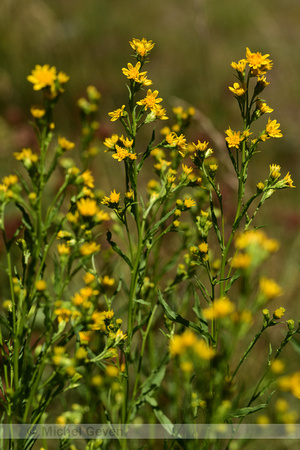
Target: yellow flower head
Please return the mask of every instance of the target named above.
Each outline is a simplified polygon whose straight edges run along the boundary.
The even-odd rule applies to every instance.
[[[64,137],[59,137],[58,139],[58,143],[61,148],[65,150],[70,150],[74,148],[75,144],[72,142],[68,140]]]
[[[274,110],[267,105],[266,102],[260,101],[262,100],[257,100],[256,103],[256,107],[259,111],[262,114],[266,113],[270,113],[274,111]]]
[[[203,309],[203,314],[205,318],[210,320],[222,318],[227,316],[233,312],[235,308],[234,304],[226,297],[222,297],[224,298],[217,299],[213,302],[210,308],[207,308]]]
[[[64,243],[62,244],[58,244],[57,249],[59,254],[62,255],[69,255],[70,253],[70,247],[69,247]]]
[[[88,198],[83,198],[78,201],[77,202],[77,207],[81,215],[86,217],[90,217],[94,216],[98,213],[99,209],[95,200]]]
[[[240,142],[243,141],[244,137],[241,133],[240,131],[236,132],[231,130],[230,126],[229,129],[224,132],[228,135],[227,136],[225,139],[227,141],[228,147],[230,147],[239,148]]]
[[[276,179],[280,178],[281,174],[280,172],[281,168],[279,165],[273,164],[269,166],[270,170],[270,172],[269,177],[273,180],[278,180]]]
[[[202,243],[198,245],[198,248],[201,253],[207,253],[208,251],[208,244],[204,242],[202,242]]]
[[[270,56],[269,54],[263,55],[260,52],[252,53],[248,47],[246,49],[246,60],[249,65],[251,69],[251,73],[254,75],[262,75],[266,73],[266,71],[271,69],[273,64],[271,60],[267,58]]]
[[[147,96],[143,99],[137,102],[137,104],[145,107],[145,110],[149,109],[151,110],[155,109],[156,104],[161,102],[162,100],[162,98],[157,98],[158,92],[157,90],[153,91],[153,93],[151,89],[148,89],[147,94]]]
[[[35,287],[37,291],[43,291],[45,290],[47,286],[45,281],[43,280],[37,280],[35,283]]]
[[[272,120],[269,118],[265,129],[268,136],[268,137],[272,137],[279,138],[283,136],[280,129],[279,130],[280,124],[276,122],[278,121],[276,120]]]
[[[186,208],[190,208],[196,205],[196,204],[195,200],[190,197],[189,198],[185,198],[184,203],[184,207]]]
[[[277,309],[276,309],[273,314],[274,319],[279,319],[283,316],[285,312],[285,308],[281,307]]]
[[[133,160],[137,158],[137,155],[134,153],[129,152],[128,149],[122,147],[116,144],[115,149],[116,151],[117,152],[112,155],[113,158],[118,160],[119,162],[125,159],[126,158],[130,158],[128,159]]]
[[[235,95],[237,96],[241,96],[244,95],[247,89],[246,88],[244,85],[240,86],[240,84],[236,82],[233,85],[233,87],[229,86],[229,90]]]
[[[209,360],[213,358],[216,352],[215,351],[215,350],[208,346],[202,338],[201,340],[197,340],[197,341],[194,346],[195,353],[202,359],[207,360]]]
[[[102,201],[103,204],[108,204],[106,205],[113,204],[118,204],[120,199],[120,193],[116,193],[116,190],[112,190],[110,195],[109,197],[105,196]]]
[[[139,60],[135,66],[134,66],[130,63],[127,64],[127,70],[126,68],[122,68],[122,71],[123,73],[127,78],[139,83],[140,83],[141,79],[141,77],[144,77],[145,76],[147,72],[139,72],[139,71],[141,67],[141,63]]]
[[[289,171],[284,178],[283,181],[285,182],[286,186],[291,188],[295,188],[294,184],[293,186],[293,181],[290,174],[289,175]]]
[[[234,268],[239,269],[245,269],[249,267],[251,263],[251,259],[252,259],[250,255],[246,253],[244,253],[238,252],[233,258],[231,262],[231,266]]]
[[[38,160],[38,156],[37,154],[33,154],[31,149],[29,148],[25,148],[20,152],[15,152],[13,155],[16,159],[23,162],[26,167],[28,167]]]
[[[243,73],[245,70],[247,62],[245,59],[241,59],[243,60],[238,61],[238,63],[232,62],[231,65],[237,72]]]
[[[32,106],[30,110],[31,113],[34,118],[38,119],[42,118],[45,114],[45,112],[46,112],[44,108],[40,108]]]
[[[125,105],[122,106],[122,107],[112,112],[108,113],[109,116],[111,116],[111,121],[115,121],[122,117],[126,115],[126,111],[124,111]]]
[[[283,292],[281,287],[277,284],[275,280],[266,278],[267,277],[262,277],[259,282],[260,289],[264,296],[269,300],[282,295]]]
[[[153,48],[155,44],[150,40],[148,41],[144,38],[141,40],[133,38],[132,41],[129,41],[130,45],[139,57],[144,58],[148,55]]]
[[[106,138],[103,143],[109,150],[112,150],[116,147],[115,146],[119,139],[119,136],[115,134],[113,134],[110,138]],[[124,104],[122,108],[126,106]],[[104,150],[107,151],[109,151],[108,150]]]
[[[276,374],[280,374],[284,372],[285,368],[285,363],[280,359],[276,359],[272,361],[271,364],[270,368],[272,372]]]
[[[34,84],[33,89],[36,90],[40,90],[46,87],[50,87],[54,86],[57,76],[55,67],[51,67],[47,64],[42,66],[40,65],[36,65],[34,70],[32,70],[32,74],[27,77],[27,80],[32,83]]]
[[[101,247],[100,244],[96,244],[93,240],[92,242],[86,242],[80,247],[80,251],[81,255],[86,256],[93,254],[99,251]]]
[[[18,177],[15,175],[8,175],[10,176],[6,176],[2,179],[2,183],[7,187],[9,187],[15,185],[18,181]]]

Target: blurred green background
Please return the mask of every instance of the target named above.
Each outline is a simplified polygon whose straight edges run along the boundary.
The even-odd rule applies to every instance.
[[[151,63],[147,66],[149,78],[154,82],[153,88],[158,89],[168,112],[178,98],[200,110],[200,120],[195,121],[192,138],[197,139],[207,128],[201,121],[209,118],[215,154],[222,160],[226,150],[220,138],[229,125],[238,130],[241,124],[237,104],[227,87],[235,81],[230,63],[244,57],[246,45],[253,51],[268,52],[275,65],[267,77],[271,83],[264,93],[265,100],[275,110],[271,116],[280,122],[284,138],[268,140],[256,157],[249,180],[254,185],[268,175],[268,164],[276,163],[282,165],[282,176],[289,170],[297,187],[300,183],[298,165],[300,157],[299,151],[300,91],[298,79],[300,60],[298,44],[300,40],[300,13],[299,0],[228,0],[224,2],[217,0],[123,0],[50,0],[2,0],[0,19],[0,175],[16,167],[11,153],[33,144],[34,138],[28,122],[30,118],[29,107],[39,102],[40,94],[34,92],[26,78],[37,63],[54,65],[71,76],[64,96],[56,113],[57,131],[75,140],[80,130],[76,100],[85,93],[86,85],[93,84],[102,92],[99,138],[109,135],[116,130],[106,114],[126,103],[125,78],[120,69],[130,62],[134,62],[128,41],[133,37],[150,39],[157,43],[151,55]],[[282,279],[287,299],[293,299],[298,290],[300,238],[299,234],[300,214],[297,189],[278,192],[266,205],[259,224],[272,225],[268,233],[281,240],[282,246],[277,260],[269,271]],[[104,168],[107,159],[102,153],[96,161]],[[235,201],[234,190],[228,189],[228,203]],[[267,120],[265,116],[260,122],[261,130]],[[110,186],[105,186],[107,191],[114,186],[112,181]],[[227,181],[224,174],[223,183]]]

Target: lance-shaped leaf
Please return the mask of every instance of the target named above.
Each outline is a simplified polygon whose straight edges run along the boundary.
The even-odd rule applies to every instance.
[[[174,322],[182,324],[182,325],[195,331],[212,342],[214,342],[214,340],[211,335],[207,332],[201,327],[193,322],[189,320],[185,319],[170,308],[170,307],[164,300],[160,291],[158,291],[159,300],[158,298],[158,300],[161,305],[163,308],[165,314],[168,319]],[[205,321],[203,321],[203,322],[206,326],[207,325]],[[200,322],[202,322],[202,321],[201,319]]]
[[[227,416],[226,420],[233,418],[242,418],[248,415],[256,412],[267,407],[273,395],[276,391],[274,390],[270,395],[267,400],[266,403],[264,403],[251,407],[252,406],[241,408],[232,413]]]
[[[115,252],[121,256],[131,269],[133,269],[132,265],[128,257],[126,256],[115,242],[111,240],[112,235],[110,231],[107,231],[107,240]]]

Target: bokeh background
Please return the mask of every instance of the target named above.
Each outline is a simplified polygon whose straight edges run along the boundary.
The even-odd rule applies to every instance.
[[[111,134],[115,130],[106,113],[125,104],[127,92],[121,68],[133,60],[128,42],[132,37],[152,39],[156,44],[151,56],[148,75],[163,98],[167,110],[179,102],[193,106],[200,112],[193,126],[193,138],[206,131],[214,146],[216,156],[224,161],[226,150],[222,139],[228,126],[238,130],[241,125],[237,103],[227,88],[235,81],[230,63],[244,57],[246,45],[253,51],[268,52],[275,65],[267,78],[271,83],[265,92],[265,100],[275,110],[271,117],[280,121],[283,139],[269,139],[262,148],[262,152],[256,156],[249,179],[254,189],[257,182],[267,177],[269,164],[276,163],[282,165],[282,175],[290,170],[296,186],[300,185],[299,165],[300,157],[299,149],[300,97],[299,75],[300,63],[300,9],[298,0],[227,0],[223,3],[219,0],[132,0],[71,0],[1,0],[0,34],[0,175],[14,170],[13,152],[32,145],[33,135],[29,125],[31,105],[39,102],[39,93],[34,93],[26,78],[37,63],[54,65],[71,76],[66,92],[56,113],[57,130],[75,141],[80,129],[76,100],[84,94],[87,85],[93,84],[102,92],[99,139]],[[297,312],[299,284],[300,214],[297,188],[278,192],[267,203],[257,225],[270,225],[269,234],[282,242],[281,248],[267,271],[282,282],[285,292],[284,302],[290,304],[291,311]],[[101,175],[106,172],[107,158],[103,152],[96,159]],[[113,180],[106,176],[107,191],[114,186]],[[234,192],[229,190],[228,201],[235,202]],[[228,181],[225,174],[220,184]],[[261,128],[268,118],[262,118]]]

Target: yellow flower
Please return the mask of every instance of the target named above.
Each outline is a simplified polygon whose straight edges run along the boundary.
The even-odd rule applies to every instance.
[[[87,217],[91,217],[97,214],[99,210],[99,209],[95,200],[88,198],[85,199],[83,198],[78,201],[77,202],[77,207],[81,215]]]
[[[115,121],[119,119],[121,117],[125,116],[125,112],[124,111],[125,105],[121,106],[123,107],[117,109],[112,112],[108,113],[109,116],[111,116],[111,121]]]
[[[31,149],[29,148],[22,148],[24,149],[20,152],[17,152],[13,153],[14,158],[20,161],[23,161],[25,166],[28,167],[32,165],[32,163],[36,162],[38,160],[38,156],[37,154],[33,154]]]
[[[232,62],[231,65],[237,72],[243,73],[245,70],[247,62],[245,59],[241,59],[243,60],[238,61],[238,63]]]
[[[111,193],[109,197],[105,196],[102,201],[103,204],[118,204],[119,202],[120,197],[120,193],[116,193],[116,192],[114,189]]]
[[[283,136],[280,129],[279,130],[280,124],[276,122],[278,121],[276,120],[272,120],[269,118],[265,129],[268,136],[268,137],[272,137],[279,138]]]
[[[79,347],[75,354],[76,359],[80,360],[85,359],[86,359],[86,358],[88,354],[86,349],[82,347]]]
[[[207,345],[205,341],[203,339],[197,341],[194,346],[194,349],[196,353],[201,359],[208,360],[212,359],[215,355],[215,350]]]
[[[70,212],[68,213],[67,213],[66,217],[69,222],[73,224],[76,224],[78,221],[80,216],[79,215],[78,211],[74,211],[76,212],[74,214]]]
[[[90,255],[99,251],[101,247],[100,244],[96,244],[93,240],[92,242],[86,242],[80,247],[80,251],[81,255],[86,256]]]
[[[217,299],[213,302],[210,308],[207,308],[203,309],[203,314],[205,318],[211,320],[225,317],[232,313],[234,311],[235,307],[233,303],[226,297],[222,297],[224,298]]]
[[[202,243],[198,245],[199,251],[203,253],[207,253],[208,251],[208,244],[204,242],[202,242]]]
[[[283,373],[285,369],[285,365],[283,361],[279,359],[276,359],[272,361],[270,367],[271,371],[275,374],[279,374]]]
[[[79,177],[83,179],[83,181],[84,185],[89,187],[90,188],[94,188],[94,179],[90,170],[86,170],[86,171],[82,173]]]
[[[66,308],[56,308],[58,309],[54,310],[54,314],[58,316],[57,318],[59,323],[62,321],[69,322],[70,316],[72,315],[72,311]]]
[[[148,41],[144,38],[141,40],[133,38],[132,41],[129,41],[130,46],[135,50],[136,54],[144,59],[153,48],[155,44],[150,40]]]
[[[110,138],[106,138],[103,143],[104,143],[105,146],[109,148],[107,149],[113,150],[115,148],[115,144],[118,142],[119,138],[119,136],[115,134],[113,134]],[[105,150],[106,152],[109,150]],[[124,107],[126,106],[124,105],[123,105]]]
[[[184,174],[188,175],[192,173],[193,171],[193,167],[190,167],[186,166],[188,165],[182,164],[182,169]]]
[[[47,286],[45,281],[43,280],[37,280],[35,283],[35,287],[37,291],[43,291],[45,290]]]
[[[281,307],[277,309],[276,309],[273,314],[274,319],[279,319],[283,316],[285,312],[285,308]]]
[[[231,262],[231,266],[234,268],[239,269],[245,269],[249,267],[251,263],[251,256],[247,254],[238,252],[233,258]]]
[[[91,340],[91,333],[93,332],[89,331],[83,331],[79,332],[79,337],[80,341],[82,344],[87,343]]]
[[[262,277],[259,282],[260,288],[261,291],[268,300],[270,300],[274,298],[282,295],[282,288],[277,284],[275,280],[266,278],[267,277]]]
[[[274,180],[278,179],[281,175],[280,171],[281,167],[279,165],[273,164],[269,166],[270,168],[270,172],[269,177],[273,179]]]
[[[194,201],[190,196],[188,199],[187,197],[184,201],[184,207],[186,208],[190,208],[196,205],[195,199]]]
[[[66,75],[64,72],[60,71],[57,76],[57,78],[60,84],[65,84],[70,78],[70,76]]]
[[[113,378],[118,376],[119,372],[119,370],[116,366],[110,365],[106,367],[106,373],[109,377]]]
[[[292,374],[280,377],[278,381],[278,385],[281,390],[290,392],[296,397],[300,399],[300,371],[292,373]]]
[[[271,69],[272,67],[272,61],[267,57],[271,56],[269,54],[263,55],[260,52],[252,53],[248,47],[246,49],[246,60],[252,70],[250,71],[255,75],[262,75],[266,73],[266,71]]]
[[[2,179],[2,183],[7,187],[9,187],[16,184],[18,181],[18,177],[15,175],[8,175],[10,176],[6,176]]]
[[[145,107],[145,110],[149,109],[152,110],[154,109],[156,104],[161,102],[162,100],[162,98],[157,98],[158,92],[157,90],[153,91],[153,93],[151,89],[148,89],[147,94],[147,96],[143,99],[137,102],[137,104]]]
[[[161,105],[157,104],[152,107],[152,111],[155,117],[156,118],[160,120],[168,120],[168,117],[166,115],[166,110]]]
[[[55,67],[51,67],[47,64],[42,66],[40,65],[36,65],[34,70],[32,70],[32,74],[27,77],[27,80],[30,82],[34,84],[33,89],[36,90],[40,90],[46,87],[53,87],[57,77],[56,73],[56,69]]]
[[[42,118],[45,114],[45,112],[46,112],[44,108],[40,108],[32,106],[30,110],[31,113],[34,118],[38,119]]]
[[[91,379],[91,384],[94,386],[98,387],[102,385],[103,383],[103,378],[99,375],[94,375]]]
[[[59,254],[62,255],[69,255],[70,253],[70,247],[69,247],[64,243],[62,244],[58,244],[57,249]]]
[[[266,113],[270,113],[274,111],[273,109],[269,107],[266,103],[260,100],[257,100],[256,103],[256,107],[260,112],[262,114]]]
[[[133,160],[137,158],[137,155],[134,153],[130,153],[127,149],[123,148],[116,144],[115,148],[116,152],[116,153],[112,155],[113,158],[118,160],[119,162],[123,160],[128,157],[129,159]]]
[[[239,148],[240,143],[244,138],[244,136],[241,136],[241,132],[239,130],[238,132],[232,131],[230,127],[229,128],[229,129],[224,132],[228,135],[227,136],[225,139],[227,142],[229,147]]]
[[[122,68],[122,71],[123,73],[127,78],[139,83],[140,82],[140,78],[144,76],[148,72],[139,72],[139,71],[141,67],[141,63],[139,60],[135,66],[134,66],[130,63],[127,64],[127,70],[126,68]]]
[[[289,172],[288,172],[284,178],[283,180],[287,186],[291,188],[295,188],[295,186],[293,184],[293,180],[292,180],[290,175]]]
[[[256,186],[259,191],[262,191],[263,190],[265,186],[263,182],[259,182]]]
[[[134,142],[133,139],[129,139],[128,137],[124,138],[123,135],[119,138],[122,143],[123,143],[124,147],[128,148],[132,148],[133,142]]]
[[[88,272],[87,271],[83,277],[85,284],[89,284],[93,282],[95,279],[95,275],[91,274],[93,273]]]
[[[240,96],[244,95],[246,91],[246,87],[244,85],[242,86],[238,85],[240,84],[236,82],[233,85],[233,87],[229,86],[229,90],[235,94],[236,96]]]
[[[103,286],[109,287],[113,286],[115,282],[114,278],[111,278],[107,275],[106,274],[103,278],[101,277],[100,276],[100,281]]]
[[[74,148],[75,144],[72,142],[68,140],[64,137],[59,137],[58,139],[58,143],[61,148],[65,150],[70,150]]]

